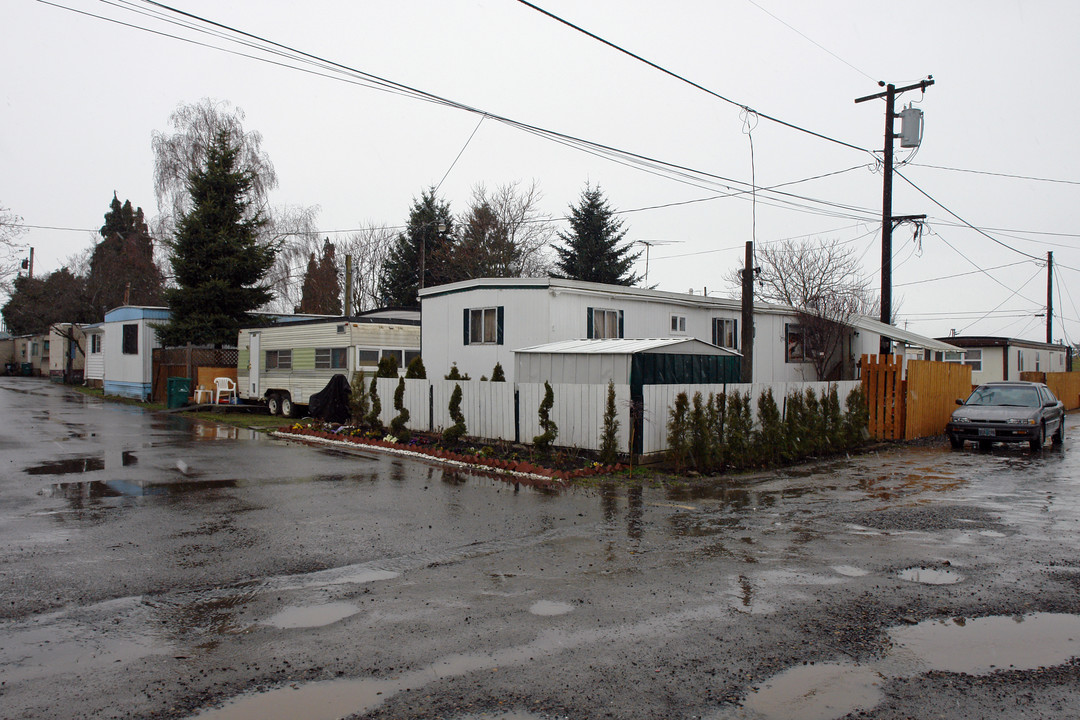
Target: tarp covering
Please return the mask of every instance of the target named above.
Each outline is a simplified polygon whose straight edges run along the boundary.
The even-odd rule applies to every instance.
[[[310,396],[309,401],[308,413],[311,417],[334,423],[344,423],[350,418],[349,402],[351,391],[347,378],[342,374],[335,374],[328,383],[324,389]]]

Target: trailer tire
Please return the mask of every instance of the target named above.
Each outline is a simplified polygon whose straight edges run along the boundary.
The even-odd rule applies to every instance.
[[[270,394],[267,399],[267,405],[270,416],[273,416],[281,414],[282,406],[281,397],[276,394]]]
[[[286,395],[281,397],[281,414],[286,417],[295,417],[296,407],[289,396]]]

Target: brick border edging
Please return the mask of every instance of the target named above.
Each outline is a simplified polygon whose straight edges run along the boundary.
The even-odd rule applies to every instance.
[[[273,437],[318,441],[324,443],[368,447],[396,454],[437,461],[447,464],[510,475],[534,481],[547,486],[562,485],[573,479],[614,473],[625,468],[622,464],[606,465],[567,471],[544,468],[525,461],[514,461],[480,457],[439,450],[430,450],[423,448],[409,448],[382,440],[340,435],[335,433],[305,429],[282,428],[269,434]]]

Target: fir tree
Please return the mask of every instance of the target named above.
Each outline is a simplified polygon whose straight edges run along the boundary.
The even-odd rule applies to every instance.
[[[369,411],[369,398],[365,376],[363,371],[354,372],[350,385],[351,389],[349,401],[350,412],[354,422],[359,423],[364,422]]]
[[[599,186],[593,187],[586,185],[578,205],[570,208],[570,232],[557,234],[564,246],[554,246],[557,254],[556,272],[569,279],[630,286],[639,281],[640,277],[632,272],[632,267],[641,252],[631,253],[629,244],[621,245],[627,232],[604,198]]]
[[[405,378],[410,379],[426,379],[426,369],[420,356],[418,355],[409,362],[406,371]]]
[[[423,192],[420,199],[414,200],[406,230],[398,236],[383,265],[383,272],[380,282],[381,301],[384,306],[419,307],[417,294],[420,288],[420,269],[422,259],[424,267],[423,288],[457,280],[451,256],[453,247],[453,220],[448,203],[439,201],[435,195],[435,187]]]
[[[786,442],[781,415],[770,386],[757,400],[759,428],[754,432],[754,455],[758,463],[762,465],[773,464],[786,455]]]
[[[533,442],[541,451],[546,452],[550,450],[552,444],[558,435],[558,428],[556,424],[549,416],[554,403],[553,391],[549,382],[545,381],[545,394],[538,410],[539,424],[543,432],[533,438]]]
[[[390,429],[392,434],[400,440],[407,440],[410,434],[406,426],[410,418],[410,411],[404,406],[405,378],[399,378],[399,382],[394,395],[394,406],[398,413],[391,421]]]
[[[369,387],[370,406],[370,411],[365,418],[366,423],[374,430],[383,431],[383,425],[380,417],[382,408],[377,386],[378,375],[372,377]]]
[[[618,439],[617,435],[620,424],[617,415],[615,389],[613,381],[608,381],[607,396],[603,421],[599,454],[601,462],[608,464],[614,464],[618,457]],[[502,371],[501,365],[496,364],[496,370]],[[500,377],[500,381],[505,379]]]
[[[170,320],[157,329],[163,345],[199,344],[234,345],[239,327],[250,322],[249,313],[271,299],[271,293],[263,278],[273,263],[277,248],[258,242],[259,233],[266,221],[259,212],[251,213],[252,172],[238,167],[238,148],[230,143],[228,133],[218,132],[207,153],[206,164],[189,175],[188,188],[192,201],[191,209],[179,222],[176,234],[170,244],[172,266],[178,287],[165,292],[171,312]]]
[[[460,385],[456,384],[451,396],[448,407],[449,414],[454,423],[451,427],[444,430],[442,437],[445,442],[450,443],[454,443],[464,436],[467,430],[464,416],[460,409],[462,398],[462,391]]]
[[[324,240],[322,256],[317,260],[314,253],[309,254],[309,260],[303,283],[301,301],[296,312],[303,313],[334,315],[340,315],[342,311],[341,296],[341,284],[335,257],[335,248],[328,238]]]
[[[675,465],[676,471],[680,470],[690,451],[690,438],[688,412],[689,406],[689,400],[685,392],[679,392],[676,397],[674,404],[669,411],[669,417],[667,425],[667,436],[669,456]]]
[[[108,212],[104,216],[105,224],[98,230],[103,239],[92,250],[86,281],[86,291],[95,319],[100,320],[106,311],[124,304],[141,305],[159,305],[163,303],[164,277],[154,258],[154,247],[142,208],[133,208],[129,199],[121,204],[115,192]]]
[[[491,379],[492,382],[505,382],[505,374],[501,363],[497,362],[494,367]]]
[[[690,454],[696,469],[700,471],[709,470],[711,453],[710,446],[708,412],[701,392],[695,392],[693,397],[689,415],[690,447]]]

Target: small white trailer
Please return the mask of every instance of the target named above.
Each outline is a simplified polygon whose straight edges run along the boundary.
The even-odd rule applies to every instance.
[[[362,316],[298,321],[264,327],[242,328],[238,336],[237,392],[241,400],[266,403],[272,415],[296,416],[300,414],[300,406],[306,406],[311,395],[321,391],[335,374],[342,374],[351,380],[354,372],[361,370],[373,375],[380,358],[392,355],[396,357],[401,373],[413,358],[420,355],[420,323],[418,313],[376,312]]]

